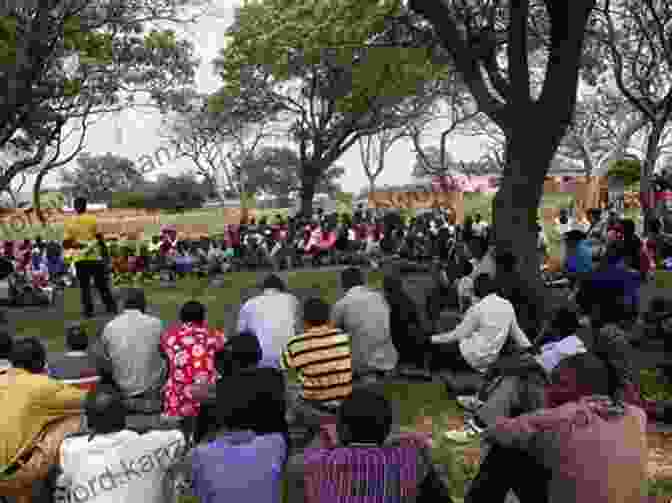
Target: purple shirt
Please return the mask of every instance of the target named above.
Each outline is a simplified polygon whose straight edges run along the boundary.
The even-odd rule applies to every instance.
[[[226,501],[246,503],[259,502],[280,503],[282,495],[281,486],[283,467],[287,449],[284,438],[279,434],[273,434],[257,436],[251,431],[228,432],[209,443],[195,448],[191,457],[194,493],[201,503],[216,503]]]

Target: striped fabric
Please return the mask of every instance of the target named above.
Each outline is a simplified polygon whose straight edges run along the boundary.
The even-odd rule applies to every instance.
[[[416,501],[418,494],[418,452],[417,448],[401,447],[371,447],[345,447],[333,449],[307,449],[304,455],[305,479],[305,503],[408,503]]]
[[[340,330],[324,325],[310,330],[298,336],[291,338],[283,355],[282,364],[285,369],[297,369],[302,386],[302,397],[309,401],[329,402],[344,399],[351,395],[352,387],[352,362],[350,342],[350,336]]]

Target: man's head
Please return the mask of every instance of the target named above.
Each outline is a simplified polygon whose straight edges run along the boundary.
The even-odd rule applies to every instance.
[[[340,440],[345,444],[358,443],[366,443],[383,444],[390,433],[392,422],[392,409],[390,404],[384,396],[366,389],[355,389],[347,400],[343,402],[339,409],[337,427]]]
[[[218,371],[222,376],[230,376],[242,369],[251,368],[257,366],[262,359],[263,353],[258,339],[254,333],[245,331],[233,337],[228,341],[223,350],[217,353],[215,357],[215,364]]]
[[[81,324],[77,323],[67,326],[66,333],[66,347],[71,351],[86,351],[89,343],[88,336]]]
[[[276,290],[282,292],[286,292],[286,286],[280,277],[275,274],[269,274],[262,283],[262,289],[267,290]]]
[[[111,386],[99,385],[96,390],[87,394],[84,406],[88,425],[91,430],[96,433],[103,434],[115,433],[126,429],[126,411],[123,400],[122,394]]]
[[[126,292],[126,296],[124,304],[124,308],[128,310],[137,310],[144,313],[147,307],[146,296],[144,290],[137,288],[129,288]]]
[[[476,277],[474,284],[474,293],[478,298],[482,299],[491,294],[496,292],[495,280],[488,274],[481,274]]]
[[[341,272],[341,282],[344,290],[348,290],[354,287],[365,285],[364,276],[360,268],[354,267],[350,267]]]
[[[480,223],[482,217],[480,213],[475,213],[473,220],[476,223]]]
[[[201,303],[197,301],[192,300],[185,303],[182,307],[180,311],[180,320],[184,323],[195,323],[200,324],[205,321],[206,314],[206,310],[205,306]]]
[[[286,405],[284,396],[278,396],[276,392],[274,369],[256,369],[239,373],[221,381],[221,388],[218,384],[218,397],[216,409],[216,418],[217,426],[233,430],[250,430],[258,434],[265,434],[278,432],[286,427]],[[219,395],[220,388],[225,394],[225,398],[220,400]]]
[[[77,214],[81,214],[85,212],[87,208],[87,200],[83,197],[76,197],[73,204],[75,210]]]
[[[13,367],[23,369],[32,373],[40,373],[44,370],[46,363],[46,350],[40,340],[34,337],[28,337],[14,341],[10,357]]]
[[[330,306],[320,298],[310,298],[304,303],[303,310],[303,318],[306,329],[325,325],[329,323],[330,317]]]
[[[9,331],[6,327],[0,327],[0,359],[8,360],[11,356],[13,345],[13,339]]]

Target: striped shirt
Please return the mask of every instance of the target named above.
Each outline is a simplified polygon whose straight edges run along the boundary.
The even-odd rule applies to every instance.
[[[308,401],[331,402],[341,400],[350,396],[352,389],[352,361],[350,341],[350,336],[340,330],[327,325],[315,327],[300,335],[291,338],[283,355],[282,364],[285,369],[297,369],[302,387],[302,398]]]

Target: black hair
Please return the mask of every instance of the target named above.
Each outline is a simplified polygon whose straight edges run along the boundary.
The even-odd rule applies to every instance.
[[[636,228],[634,221],[631,219],[623,219],[621,223],[623,229],[623,233],[626,238],[634,236]]]
[[[488,274],[483,273],[477,276],[474,282],[474,290],[476,297],[483,298],[497,291],[495,280]]]
[[[105,385],[99,384],[94,391],[88,393],[86,397],[84,407],[86,415],[88,426],[92,433],[106,434],[118,432],[126,428],[126,416],[127,412],[125,407],[122,393],[110,385]]]
[[[277,370],[268,368],[246,370],[222,380],[218,384],[216,412],[216,427],[224,427],[232,429],[248,429],[258,434],[281,433],[286,437],[288,430],[286,419],[286,403],[284,394],[280,388],[284,388],[284,380]],[[226,397],[219,400],[220,389]]]
[[[388,400],[382,395],[368,389],[357,389],[352,392],[351,396],[342,403],[338,411],[338,422],[341,427],[339,432],[347,431],[349,438],[340,440],[361,443],[371,443],[382,444],[387,438],[390,433],[392,424],[392,409]]]
[[[323,325],[329,322],[330,316],[330,306],[320,298],[313,297],[306,300],[303,306],[303,318],[305,322],[312,326],[316,326]]]
[[[81,325],[77,324],[72,326],[67,329],[66,334],[66,345],[70,350],[75,351],[84,351],[88,348],[89,342],[87,333]]]
[[[135,288],[128,288],[125,293],[125,298],[124,307],[127,309],[136,309],[144,313],[147,305],[145,293],[143,289]]]
[[[473,265],[470,261],[465,259],[461,261],[461,272],[462,276],[468,276],[472,274],[474,270],[474,266]]]
[[[46,349],[40,340],[34,336],[20,339],[14,341],[11,353],[10,360],[14,367],[23,369],[33,373],[39,373],[43,371],[46,364]]]
[[[184,323],[201,323],[205,321],[206,313],[206,309],[204,305],[197,301],[193,300],[185,303],[182,307],[180,311],[180,320]]]
[[[13,338],[8,330],[4,327],[0,327],[0,359],[10,359],[12,351],[13,345]]]
[[[655,234],[659,233],[661,229],[661,223],[659,220],[655,219],[650,219],[647,224],[648,232]]]
[[[74,199],[73,205],[76,212],[81,214],[82,213],[86,211],[87,206],[87,202],[86,198],[82,197],[78,197]]]
[[[354,287],[364,285],[365,281],[364,276],[360,268],[354,267],[350,267],[341,272],[341,281],[344,289],[347,290]]]
[[[262,289],[272,289],[277,290],[283,292],[287,289],[285,284],[279,276],[275,274],[269,274],[263,281],[261,285]]]
[[[229,376],[241,369],[256,366],[261,360],[263,356],[263,352],[257,336],[253,333],[249,331],[244,331],[230,339],[225,346],[223,350],[215,354],[215,365],[218,372],[223,376]]]

